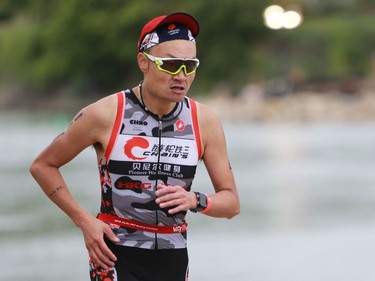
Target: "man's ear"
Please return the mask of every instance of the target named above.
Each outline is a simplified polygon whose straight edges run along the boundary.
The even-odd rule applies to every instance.
[[[144,54],[140,52],[141,53],[138,53],[137,59],[140,70],[144,73],[146,73],[148,71],[149,63],[148,59]]]

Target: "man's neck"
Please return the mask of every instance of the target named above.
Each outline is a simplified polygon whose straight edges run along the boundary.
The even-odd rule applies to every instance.
[[[147,87],[143,86],[145,85],[140,84],[136,89],[136,94],[138,98],[145,108],[152,113],[160,118],[172,112],[176,105],[176,102],[168,102],[164,100],[153,98],[151,94],[147,91]]]

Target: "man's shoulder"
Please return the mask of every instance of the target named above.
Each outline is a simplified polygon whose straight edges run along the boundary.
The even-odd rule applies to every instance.
[[[220,119],[217,111],[205,104],[200,102],[196,102],[197,106],[197,110],[198,120],[200,126],[202,130],[206,130],[210,131],[213,128],[214,124],[220,126],[221,126],[221,121]]]
[[[113,93],[101,98],[95,102],[89,105],[88,107],[93,107],[97,109],[101,107],[107,108],[106,107],[116,106],[118,101],[118,95],[122,94],[120,93],[122,92],[115,92],[117,93]]]
[[[90,117],[91,121],[95,123],[101,124],[113,121],[113,117],[117,114],[118,94],[116,93],[112,94],[110,94],[90,104],[84,108],[83,107],[82,113]]]
[[[204,116],[208,115],[207,117],[213,118],[217,118],[217,116],[214,110],[210,107],[202,102],[196,101],[198,100],[190,99],[195,102],[197,109],[199,115],[203,115]]]

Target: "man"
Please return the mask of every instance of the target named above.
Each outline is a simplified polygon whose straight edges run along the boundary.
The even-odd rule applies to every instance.
[[[185,97],[195,77],[199,61],[196,57],[196,47],[195,38],[200,30],[196,18],[184,13],[175,13],[153,19],[144,26],[139,37],[137,62],[145,78],[137,87],[108,96],[84,108],[74,119],[67,130],[53,141],[32,163],[30,171],[48,197],[67,214],[82,231],[90,259],[91,280],[118,280],[131,281],[135,280],[182,281],[188,279],[188,256],[186,246],[186,227],[185,216],[188,210],[203,213],[210,216],[231,218],[239,213],[239,200],[234,178],[228,159],[224,134],[219,120],[206,106]],[[58,169],[70,161],[90,145],[95,148],[98,161],[102,195],[101,210],[96,218],[80,206],[70,193]],[[208,195],[190,190],[199,159],[203,160],[213,185],[215,193]]]

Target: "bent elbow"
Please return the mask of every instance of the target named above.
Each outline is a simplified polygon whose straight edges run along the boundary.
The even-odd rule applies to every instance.
[[[35,160],[34,160],[29,167],[29,171],[32,176],[35,177],[36,172],[37,174],[38,166]]]
[[[232,209],[231,211],[226,218],[229,219],[231,219],[236,216],[240,213],[240,208],[239,206],[237,207]]]
[[[36,159],[30,164],[29,169],[30,174],[34,177],[32,178],[36,179],[38,176],[39,173],[40,175],[41,167],[40,161],[37,160],[39,159]]]

